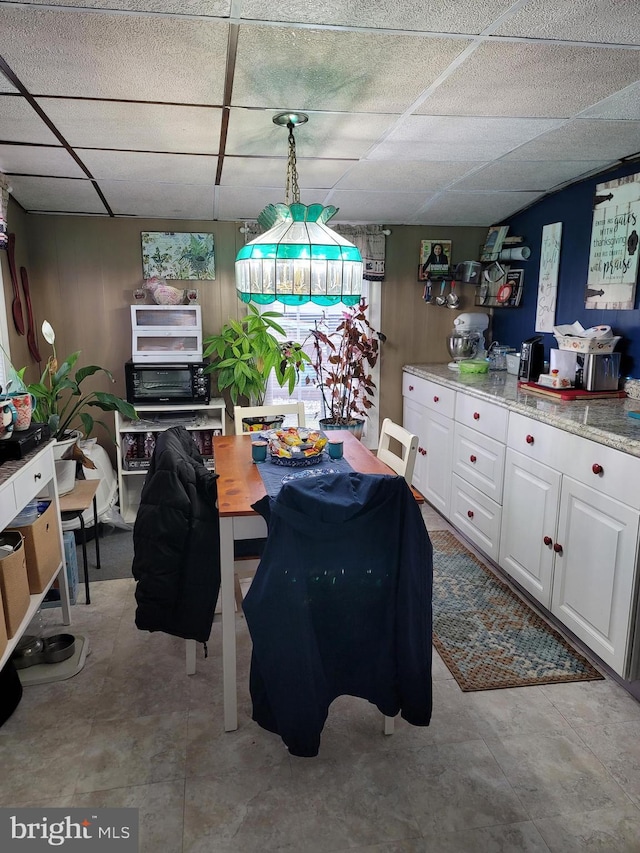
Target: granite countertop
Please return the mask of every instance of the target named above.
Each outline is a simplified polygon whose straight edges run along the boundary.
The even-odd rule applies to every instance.
[[[486,374],[470,374],[462,375],[443,364],[408,364],[402,370],[412,374],[479,398],[564,430],[632,455],[640,457],[640,419],[629,417],[628,411],[640,410],[640,401],[632,398],[559,402],[518,388],[517,377],[502,371],[491,371]]]

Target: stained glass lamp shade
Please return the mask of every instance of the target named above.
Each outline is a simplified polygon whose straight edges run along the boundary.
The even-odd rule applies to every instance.
[[[347,305],[358,305],[362,289],[363,264],[359,249],[325,224],[337,211],[336,207],[317,204],[307,206],[299,202],[293,131],[295,124],[289,119],[289,154],[286,204],[267,205],[258,218],[258,223],[268,230],[246,244],[238,253],[235,265],[237,294],[242,301],[268,304],[277,300],[286,304],[297,305],[308,302],[328,306],[342,302]],[[274,117],[274,122],[284,124],[279,118],[291,118],[291,113]],[[288,203],[289,189],[293,186],[293,203]]]

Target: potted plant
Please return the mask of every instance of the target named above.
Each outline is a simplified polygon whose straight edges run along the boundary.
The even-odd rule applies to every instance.
[[[272,370],[280,387],[288,386],[289,394],[293,392],[300,373],[311,359],[298,342],[280,340],[276,334],[284,338],[285,332],[276,320],[283,314],[273,311],[260,312],[256,306],[249,304],[249,314],[239,320],[231,320],[224,325],[220,333],[204,339],[204,356],[213,360],[204,371],[215,374],[219,393],[228,395],[234,406],[241,400],[255,406],[264,404],[268,380]]]
[[[307,378],[307,382],[315,381],[321,390],[325,415],[319,422],[323,429],[348,429],[361,439],[364,426],[364,420],[373,404],[372,400],[376,387],[370,372],[379,358],[379,344],[385,337],[373,329],[366,316],[367,304],[363,298],[359,304],[344,311],[342,320],[334,332],[329,332],[319,324],[311,332],[313,356],[311,360],[316,373],[315,380]]]
[[[27,385],[27,389],[35,398],[36,404],[32,419],[37,423],[47,423],[51,431],[51,436],[59,442],[70,439],[72,444],[79,434],[74,428],[79,420],[87,437],[92,433],[95,425],[99,424],[109,432],[108,426],[102,420],[95,420],[87,408],[94,407],[102,411],[117,411],[134,421],[138,417],[134,407],[129,403],[112,394],[95,390],[85,392],[80,388],[86,378],[100,372],[106,374],[113,383],[113,375],[107,369],[94,365],[78,368],[74,375],[70,375],[80,356],[80,351],[72,353],[59,365],[55,345],[55,332],[46,319],[42,325],[42,336],[52,347],[53,353],[48,359],[39,382]]]

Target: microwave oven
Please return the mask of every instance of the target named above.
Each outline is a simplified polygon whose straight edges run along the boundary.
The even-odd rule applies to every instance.
[[[157,404],[208,404],[210,400],[210,375],[204,372],[208,362],[191,362],[164,364],[138,363],[130,360],[125,363],[126,398],[132,405]]]

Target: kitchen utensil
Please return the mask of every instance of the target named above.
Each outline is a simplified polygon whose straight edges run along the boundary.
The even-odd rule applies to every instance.
[[[443,307],[446,303],[446,297],[444,296],[444,292],[446,284],[445,280],[443,278],[439,295],[436,298],[436,304]]]
[[[34,323],[30,294],[29,284],[27,271],[25,267],[21,267],[20,272],[27,310],[28,325],[27,332],[27,341],[30,353],[36,361],[40,362],[42,359],[39,351]]]
[[[459,362],[459,370],[460,374],[484,374],[488,372],[489,366],[487,359],[467,359]]]
[[[447,337],[447,348],[452,359],[456,362],[466,359],[470,359],[476,356],[480,339],[478,333],[469,331],[464,332],[454,332]]]
[[[13,293],[12,312],[14,324],[19,335],[25,335],[25,328],[19,291],[15,261],[15,234],[9,234],[7,248],[9,267]]]
[[[456,280],[452,279],[450,287],[450,291],[446,298],[447,302],[447,307],[454,309],[458,308],[459,304],[459,298],[455,290],[455,281]]]
[[[475,261],[465,261],[456,265],[455,272],[455,279],[460,282],[465,283],[477,284],[480,279],[482,271],[482,264]]]

